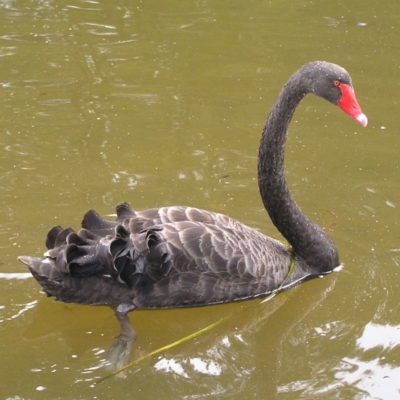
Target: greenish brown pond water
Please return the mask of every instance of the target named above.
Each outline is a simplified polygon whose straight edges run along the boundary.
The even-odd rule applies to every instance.
[[[400,399],[400,228],[399,131],[400,6],[394,1],[194,1],[0,0],[0,91],[1,95],[0,232],[0,301],[0,399],[288,399]],[[54,224],[78,228],[83,214],[92,207],[103,215],[113,214],[115,204],[127,200],[135,210],[164,205],[189,205],[224,213],[273,237],[281,238],[263,210],[256,181],[257,148],[268,111],[288,77],[304,63],[318,59],[336,62],[350,71],[360,104],[370,120],[365,130],[338,109],[316,98],[306,98],[298,110],[291,125],[286,156],[287,181],[304,212],[323,227],[335,222],[329,233],[339,249],[343,271],[301,285],[188,342],[150,358],[129,370],[125,379],[111,378],[93,388],[94,381],[108,374],[102,363],[107,349],[119,329],[111,308],[60,304],[46,297],[16,258],[21,254],[42,255],[46,233]],[[130,315],[138,336],[131,357],[138,358],[254,303],[246,302],[198,309],[136,312]]]

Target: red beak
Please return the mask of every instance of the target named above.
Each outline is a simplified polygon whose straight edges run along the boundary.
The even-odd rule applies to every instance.
[[[342,92],[342,97],[338,104],[337,104],[341,109],[358,122],[365,127],[368,122],[366,115],[362,112],[361,108],[358,103],[353,89],[351,86],[343,83],[339,86]]]

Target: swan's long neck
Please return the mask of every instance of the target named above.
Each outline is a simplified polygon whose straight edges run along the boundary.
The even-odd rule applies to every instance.
[[[318,272],[328,272],[339,265],[338,253],[336,248],[326,233],[319,227],[305,216],[295,202],[290,192],[284,177],[284,152],[287,135],[287,130],[295,110],[302,99],[309,91],[307,87],[307,80],[302,81],[299,73],[292,76],[281,92],[270,113],[263,131],[259,151],[258,176],[260,192],[264,205],[268,212],[273,223],[293,248],[295,254],[305,260],[307,264]]]

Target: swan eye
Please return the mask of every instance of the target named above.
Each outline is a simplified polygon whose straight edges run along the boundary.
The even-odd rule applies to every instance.
[[[336,80],[333,82],[336,87],[339,87],[341,85],[340,81]]]

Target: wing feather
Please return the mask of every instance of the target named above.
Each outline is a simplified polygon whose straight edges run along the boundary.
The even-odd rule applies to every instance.
[[[28,265],[35,277],[48,293],[64,301],[112,304],[128,299],[138,307],[169,307],[201,305],[235,300],[262,295],[274,290],[283,282],[290,268],[291,258],[286,246],[226,216],[197,209],[177,206],[134,212],[126,202],[117,205],[117,221],[107,221],[91,210],[84,215],[81,231],[75,232],[69,228],[64,230],[57,226],[48,233],[46,244],[48,248],[44,259],[21,257],[21,261]],[[306,276],[303,260],[297,260],[297,268],[287,285]]]

